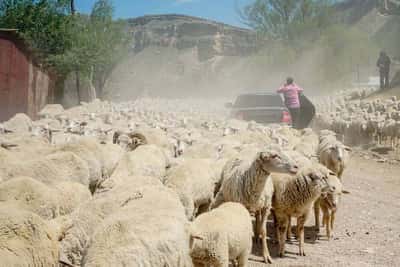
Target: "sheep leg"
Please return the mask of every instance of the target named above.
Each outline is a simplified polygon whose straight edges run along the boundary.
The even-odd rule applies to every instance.
[[[304,215],[299,217],[298,216],[297,223],[297,228],[299,243],[299,255],[302,256],[306,256],[305,252],[304,251],[304,226],[306,219],[306,215]]]
[[[248,262],[249,256],[251,251],[249,250],[248,250],[244,252],[238,257],[238,266],[241,267],[246,267],[248,266]]]
[[[331,214],[331,219],[330,224],[331,222],[331,226],[332,232],[335,224],[336,215],[336,211],[332,211]]]
[[[314,209],[315,225],[315,230],[318,234],[320,231],[320,201],[322,200],[318,199],[314,204]]]
[[[263,252],[263,256],[265,263],[272,263],[272,259],[269,253],[269,251],[267,243],[267,218],[269,214],[269,209],[265,207],[261,209],[260,214],[261,232],[262,246]]]
[[[330,222],[331,218],[330,217],[330,213],[327,207],[323,207],[323,222],[326,228],[326,233],[328,240],[330,240],[331,234],[331,226]]]
[[[292,228],[291,221],[291,217],[290,215],[288,219],[287,234],[287,241],[290,241],[291,243],[292,235]]]
[[[287,228],[287,222],[288,218],[286,216],[280,217],[277,216],[277,234],[279,245],[279,255],[280,257],[284,257],[285,253],[285,240]]]
[[[257,246],[261,245],[261,233],[262,231],[261,226],[262,228],[261,219],[261,213],[260,211],[256,211],[255,216],[255,226],[254,231],[255,235],[254,235]]]

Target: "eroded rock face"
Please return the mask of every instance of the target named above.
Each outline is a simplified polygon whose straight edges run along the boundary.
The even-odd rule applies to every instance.
[[[172,47],[181,50],[193,48],[197,48],[199,61],[207,60],[215,56],[234,56],[247,55],[255,51],[256,47],[255,37],[255,33],[249,30],[207,20],[193,17],[178,15],[160,15],[156,16],[146,16],[128,20],[133,38],[132,48],[135,52],[139,52],[147,47],[152,46]]]

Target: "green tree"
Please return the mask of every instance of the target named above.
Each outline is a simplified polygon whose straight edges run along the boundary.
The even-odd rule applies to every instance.
[[[240,11],[240,15],[243,21],[249,26],[270,39],[277,39],[290,41],[300,37],[305,33],[315,32],[319,33],[319,30],[329,24],[330,19],[329,14],[331,5],[331,1],[327,0],[256,0],[255,2],[246,6]]]
[[[122,58],[127,49],[128,39],[125,22],[113,20],[113,6],[109,0],[97,0],[90,15],[75,13],[75,0],[1,0],[0,5],[0,27],[14,28],[18,29],[19,34],[23,37],[43,60],[45,64],[55,70],[61,83],[70,72],[76,72],[78,96],[79,96],[79,76],[88,78],[96,85],[100,96],[105,82],[118,61]]]

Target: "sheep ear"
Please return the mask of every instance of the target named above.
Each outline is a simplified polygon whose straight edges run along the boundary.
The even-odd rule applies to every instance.
[[[314,181],[321,179],[317,174],[313,173],[312,173],[308,176]]]
[[[344,148],[346,151],[351,152],[352,150],[350,147],[346,146]]]
[[[191,239],[204,240],[204,238],[200,236],[196,235],[191,235]]]
[[[350,194],[350,192],[346,190],[342,190],[342,193],[345,194]]]

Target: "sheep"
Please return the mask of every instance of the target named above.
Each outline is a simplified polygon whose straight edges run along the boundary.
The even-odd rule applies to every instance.
[[[31,177],[46,184],[54,184],[61,181],[74,181],[87,186],[89,185],[89,171],[87,163],[73,153],[69,152],[59,152],[41,158],[20,163],[19,160],[6,163],[8,164],[0,167],[0,173],[5,181],[20,176],[26,176]]]
[[[118,144],[129,151],[131,151],[135,150],[138,146],[148,144],[146,137],[143,134],[139,133],[131,132],[133,133],[124,133],[120,131],[115,131],[113,137],[113,144]]]
[[[215,266],[228,267],[230,260],[238,260],[238,267],[244,267],[248,266],[248,260],[252,246],[252,237],[253,233],[251,217],[247,209],[241,203],[227,202],[212,211],[202,214],[190,225],[190,255],[195,266],[207,266],[211,265]]]
[[[12,117],[12,118],[5,122],[3,124],[5,128],[15,133],[25,133],[29,132],[30,127],[32,127],[32,121],[26,114],[22,113],[17,113],[17,114]]]
[[[3,123],[0,123],[0,134],[4,134],[13,133],[13,131],[6,128]]]
[[[91,138],[83,138],[77,142],[63,145],[55,148],[54,151],[72,152],[82,159],[86,162],[89,168],[90,175],[89,182],[89,186],[93,194],[99,185],[106,179],[107,179],[112,172],[115,166],[107,166],[108,168],[112,168],[107,170],[106,165],[112,162],[116,165],[118,160],[122,157],[122,150],[117,149],[113,149],[115,158],[114,156],[111,162],[108,158],[107,149],[103,148],[95,139]],[[114,146],[110,145],[106,148]]]
[[[119,162],[112,175],[97,186],[95,194],[101,194],[110,190],[116,186],[125,184],[133,176],[139,175],[157,177],[161,182],[164,179],[169,162],[167,157],[161,149],[153,145],[144,145],[138,147],[136,150],[126,153]]]
[[[56,266],[58,263],[58,251],[57,234],[51,225],[47,223],[37,215],[26,210],[20,209],[16,206],[4,203],[0,203],[0,250],[1,266]]]
[[[279,246],[279,256],[282,257],[285,255],[285,239],[287,235],[289,220],[292,216],[297,218],[297,236],[299,240],[299,256],[305,256],[304,245],[304,225],[314,201],[318,199],[322,193],[328,192],[329,186],[326,180],[327,180],[329,174],[335,175],[329,172],[326,168],[319,164],[306,167],[302,169],[294,176],[278,174],[273,174],[272,179],[274,188],[274,192],[272,200],[272,204],[276,221],[277,228],[277,234]]]
[[[108,216],[96,229],[91,239],[83,258],[82,265],[87,267],[94,266],[170,266],[183,267],[192,266],[189,254],[189,225],[186,218],[183,207],[174,192],[162,186],[144,186],[136,190],[136,198],[133,198],[126,202],[118,211],[114,212],[112,216]]]
[[[351,148],[347,147],[337,140],[335,136],[328,135],[326,136],[320,136],[320,141],[318,149],[318,154],[319,162],[331,170],[341,179],[348,160],[349,155],[348,152],[351,152]]]
[[[5,136],[0,138],[0,139],[7,147],[3,147],[11,151],[13,155],[17,158],[22,162],[32,160],[32,159],[47,155],[51,152],[53,148],[50,145],[47,140],[42,137],[33,137],[27,134],[21,134],[15,133],[13,134],[9,134]]]
[[[185,208],[186,215],[190,221],[192,220],[201,206],[203,206],[203,209],[207,210],[213,200],[216,181],[212,168],[212,163],[210,160],[192,159],[187,159],[180,165],[169,170],[166,178],[164,184],[178,193],[179,196],[182,203]]]
[[[390,145],[392,149],[395,149],[397,147],[398,143],[398,139],[400,136],[400,123],[392,119],[390,119],[386,121],[383,127],[382,133],[385,138],[390,138]]]
[[[44,118],[51,117],[55,117],[63,113],[64,111],[64,109],[62,105],[58,104],[48,104],[38,113],[39,117]]]
[[[110,190],[100,194],[96,193],[91,201],[84,202],[74,210],[70,216],[70,220],[66,222],[72,226],[65,232],[60,244],[61,251],[60,258],[64,263],[70,266],[80,266],[81,264],[83,255],[88,246],[91,237],[98,226],[108,217],[132,200],[137,198],[141,195],[137,193],[138,188],[146,186],[152,186],[159,187],[163,185],[158,178],[146,176],[130,176],[125,182],[124,184],[118,184]]]
[[[0,184],[0,202],[10,203],[22,209],[28,210],[38,215],[44,219],[52,219],[60,216],[60,204],[58,197],[58,191],[32,178],[26,177],[17,177]]]
[[[42,218],[48,220],[71,213],[81,202],[90,198],[90,193],[87,187],[77,183],[67,182],[61,182],[55,185],[54,187],[46,185],[30,177],[18,177],[0,184],[0,201],[10,203],[19,207],[37,214]]]
[[[256,237],[261,239],[263,250],[263,257],[265,262],[272,262],[267,245],[266,240],[267,236],[266,221],[269,214],[272,192],[270,174],[272,172],[294,173],[297,171],[297,167],[285,154],[274,149],[269,149],[262,152],[255,152],[241,153],[240,157],[234,158],[226,163],[222,173],[222,182],[221,187],[216,196],[211,208],[215,208],[224,202],[238,202],[244,205],[251,213],[255,213],[256,219]]]
[[[332,230],[334,226],[335,218],[341,194],[347,194],[350,192],[343,190],[343,186],[341,182],[336,175],[329,175],[327,181],[331,189],[325,194],[315,201],[314,205],[315,227],[317,232],[319,232],[320,224],[320,208],[323,212],[323,224],[326,228],[326,234],[329,241],[332,236]]]

